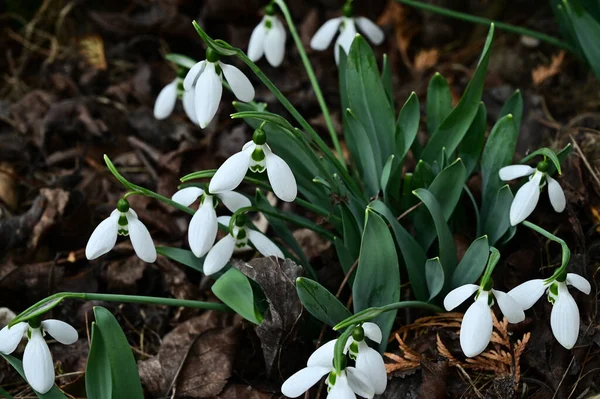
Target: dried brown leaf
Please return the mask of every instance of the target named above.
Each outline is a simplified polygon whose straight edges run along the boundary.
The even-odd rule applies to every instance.
[[[534,86],[538,86],[551,77],[555,76],[561,72],[561,68],[565,57],[565,51],[560,51],[559,53],[553,56],[549,65],[540,65],[532,70],[532,78]]]

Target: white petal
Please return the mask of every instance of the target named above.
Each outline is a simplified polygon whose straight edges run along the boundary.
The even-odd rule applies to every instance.
[[[243,151],[245,150],[251,146],[255,146],[254,142],[251,140],[247,142],[246,142],[242,148],[242,152]],[[254,150],[254,147],[253,148]]]
[[[367,37],[370,41],[376,45],[378,45],[382,43],[384,39],[384,33],[379,26],[367,18],[363,17],[356,17],[355,21],[359,28]]]
[[[387,374],[384,361],[380,353],[364,344],[360,346],[358,355],[356,359],[356,368],[366,374],[370,383],[373,386],[375,394],[381,394],[385,391],[387,384]]]
[[[364,329],[365,335],[366,337],[375,342],[380,343],[381,343],[382,339],[382,334],[381,330],[378,325],[372,322],[366,322],[362,324],[362,328]]]
[[[589,295],[591,291],[591,286],[587,279],[577,274],[572,273],[568,273],[566,277],[566,283],[573,286],[585,294]]]
[[[212,203],[212,197],[207,197],[191,219],[188,231],[188,239],[190,247],[195,256],[199,258],[207,254],[215,242],[218,230],[218,225],[216,213]]]
[[[69,345],[75,343],[78,339],[78,334],[77,330],[67,323],[60,320],[53,319],[49,319],[41,322],[42,329],[52,336],[55,340],[65,345]]]
[[[497,303],[504,316],[505,316],[509,323],[517,323],[521,322],[525,319],[525,315],[521,305],[517,301],[507,294],[503,292],[495,290],[491,290]]]
[[[219,62],[224,75],[234,94],[240,101],[249,102],[253,100],[255,95],[255,90],[247,76],[239,69],[235,66]]]
[[[339,57],[340,45],[346,54],[348,54],[350,50],[353,41],[356,36],[356,29],[354,24],[354,20],[350,18],[344,18],[344,25],[338,38],[335,45],[334,52],[336,64],[340,63],[339,62]]]
[[[184,79],[183,86],[185,91],[191,90],[196,84],[198,79],[203,72],[205,68],[206,64],[206,60],[204,60],[197,63],[189,70]]]
[[[468,309],[463,318],[460,331],[460,342],[462,350],[467,357],[473,357],[478,355],[485,350],[491,339],[493,328],[493,324],[491,310],[488,305],[488,292],[482,291],[476,301]]]
[[[263,55],[264,51],[265,38],[266,32],[265,21],[267,17],[265,16],[261,21],[255,28],[252,33],[250,37],[248,48],[248,56],[251,60],[255,62],[260,59]]]
[[[201,188],[195,187],[187,187],[177,191],[177,192],[173,195],[171,199],[176,202],[184,206],[189,206],[199,198],[204,192]]]
[[[28,328],[28,322],[20,322],[11,327],[10,329],[6,326],[0,330],[0,353],[7,354],[11,354],[16,349]]]
[[[225,191],[217,194],[218,197],[223,203],[231,212],[236,212],[238,209],[251,206],[251,201],[245,196],[239,193],[231,191]]]
[[[216,243],[214,246],[208,253],[204,261],[203,270],[206,275],[211,275],[221,270],[229,261],[232,257],[236,241],[234,237],[229,234]]]
[[[285,28],[279,19],[275,17],[271,18],[272,26],[267,32],[264,44],[265,55],[268,62],[274,67],[280,66],[283,61],[285,52],[286,32]]]
[[[534,173],[536,169],[528,165],[512,165],[501,168],[499,171],[499,175],[500,179],[504,181],[508,181],[516,179],[521,177],[528,176]]]
[[[87,259],[92,260],[110,251],[116,244],[118,233],[118,221],[120,213],[116,210],[111,213],[112,214],[98,225],[90,237],[86,246],[86,250],[85,250]]]
[[[230,157],[220,166],[211,180],[209,186],[209,192],[215,194],[233,190],[242,182],[248,170],[251,156],[255,146],[251,146],[235,154]]]
[[[291,169],[285,161],[280,157],[272,153],[270,149],[265,146],[263,148],[266,159],[265,159],[268,178],[275,195],[283,201],[290,202],[294,201],[297,195],[297,184],[295,178]]]
[[[198,120],[196,116],[195,105],[195,89],[190,89],[192,90],[185,91],[183,95],[182,101],[184,110],[189,119],[195,124],[198,124]]]
[[[307,362],[307,366],[312,367],[319,366],[324,367],[328,367],[331,371],[333,368],[334,350],[337,338],[326,343],[318,348],[309,358]]]
[[[338,30],[340,25],[342,21],[342,17],[338,17],[327,21],[321,26],[312,38],[310,43],[310,47],[315,50],[323,50],[327,48],[330,44]]]
[[[478,290],[479,286],[474,284],[467,284],[456,288],[448,293],[444,299],[444,306],[447,311],[451,311],[452,310],[461,304],[470,297]]]
[[[345,376],[338,376],[335,384],[327,394],[327,399],[355,399],[356,397],[355,393],[349,385],[347,377]]]
[[[519,189],[511,205],[510,212],[510,221],[512,226],[515,226],[525,220],[532,213],[536,206],[540,195],[540,188],[539,186],[542,175],[541,173],[535,173],[533,177]]]
[[[286,396],[290,398],[295,398],[301,395],[314,385],[326,374],[332,369],[329,367],[323,367],[318,366],[314,367],[308,367],[300,370],[288,378],[283,384],[280,391]]]
[[[223,225],[228,226],[231,219],[231,216],[218,216],[217,219],[218,223]]]
[[[579,311],[576,303],[568,291],[567,287],[563,282],[558,285],[558,294],[551,313],[551,326],[554,336],[561,345],[567,349],[571,349],[575,344],[577,340],[579,332],[579,326],[580,320]]]
[[[142,260],[149,263],[153,263],[157,257],[156,250],[153,241],[149,232],[145,225],[129,210],[126,215],[128,222],[129,236],[134,250],[137,256]]]
[[[533,306],[539,299],[543,294],[546,288],[544,284],[544,280],[540,279],[534,279],[521,284],[508,292],[507,295],[511,296],[521,306],[523,310],[527,310]]]
[[[552,206],[556,212],[561,212],[565,210],[566,204],[566,200],[564,192],[558,182],[554,179],[547,175],[548,187],[548,192],[550,201]]]
[[[274,256],[282,259],[286,259],[282,252],[277,245],[264,235],[258,231],[250,229],[245,229],[249,240],[254,246],[257,250],[260,253],[264,256]]]
[[[42,336],[40,329],[33,329],[31,332],[31,337],[26,346],[23,357],[23,367],[25,376],[28,382],[35,391],[43,394],[49,391],[54,384],[54,378],[55,378],[53,361],[48,347]]]
[[[195,103],[196,117],[201,128],[205,128],[212,120],[218,109],[222,94],[222,86],[221,79],[217,74],[215,70],[215,64],[208,62],[203,72],[200,76],[194,90],[195,94]]]
[[[157,98],[154,107],[154,117],[159,120],[164,119],[171,115],[176,104],[177,96],[178,80],[176,79],[162,89]]]
[[[375,393],[373,385],[366,374],[356,368],[352,367],[348,367],[345,369],[347,376],[347,384],[349,385],[353,392],[362,397],[367,398],[372,398]],[[339,376],[335,386],[337,386],[339,381]]]

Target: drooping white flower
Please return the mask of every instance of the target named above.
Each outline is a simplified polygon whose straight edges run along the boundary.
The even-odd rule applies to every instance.
[[[268,4],[265,9],[265,15],[262,20],[253,31],[250,38],[248,49],[248,57],[253,61],[258,61],[264,55],[269,63],[274,67],[278,67],[282,63],[285,51],[286,33],[284,25],[278,18],[274,16],[274,8],[272,4]]]
[[[165,119],[171,115],[175,107],[177,99],[181,96],[184,110],[189,119],[195,124],[198,124],[194,104],[194,89],[187,91],[182,90],[183,80],[178,77],[162,89],[157,98],[154,107],[154,117],[159,120]]]
[[[211,180],[209,186],[210,193],[218,193],[235,189],[243,180],[248,170],[258,173],[262,173],[266,170],[269,182],[276,196],[282,200],[288,202],[294,201],[297,195],[297,186],[295,178],[290,168],[282,158],[274,154],[271,149],[266,143],[266,133],[260,128],[254,132],[253,140],[248,142],[243,146],[242,151],[233,155],[224,162],[219,168]]]
[[[576,343],[579,333],[580,318],[578,306],[571,295],[568,290],[567,285],[571,285],[587,295],[591,292],[591,285],[586,279],[579,275],[567,272],[565,281],[535,279],[526,282],[512,289],[508,294],[510,296],[522,306],[523,310],[527,310],[533,306],[546,291],[548,299],[553,305],[550,322],[553,333],[558,342],[567,349],[571,349]]]
[[[566,200],[565,195],[558,182],[551,177],[546,172],[548,167],[546,162],[540,162],[537,168],[533,168],[527,165],[512,165],[501,168],[499,172],[500,179],[507,181],[530,175],[529,181],[522,186],[518,191],[511,205],[510,212],[510,223],[514,226],[525,220],[534,210],[538,202],[541,190],[547,181],[549,198],[552,206],[556,212],[563,212],[566,206]]]
[[[367,18],[363,17],[354,18],[352,6],[347,3],[343,9],[343,16],[331,19],[326,22],[319,28],[311,40],[310,47],[315,50],[325,50],[330,44],[337,32],[340,32],[335,44],[334,51],[336,64],[339,63],[339,47],[341,46],[346,53],[349,53],[351,45],[357,33],[356,26],[363,32],[370,41],[376,45],[382,44],[384,38],[384,33],[376,24]]]
[[[149,232],[145,226],[138,218],[137,214],[130,208],[127,199],[121,198],[117,205],[117,209],[112,212],[110,216],[100,223],[89,238],[86,248],[86,255],[87,259],[92,260],[107,253],[115,246],[118,235],[129,236],[134,250],[137,256],[142,260],[146,262],[151,263],[155,261],[157,256],[155,247]]]
[[[338,374],[335,370],[333,366],[334,351],[336,340],[332,340],[319,348],[310,356],[307,363],[307,367],[300,370],[287,379],[282,385],[281,390],[284,395],[291,398],[295,398],[300,396],[314,385],[324,376],[329,373],[326,382],[328,386],[328,399],[355,399],[357,395],[366,398],[372,398],[375,393],[373,386],[367,375],[356,368],[351,367],[347,367]]]
[[[236,67],[219,61],[220,56],[212,49],[208,48],[206,53],[207,59],[199,62],[190,69],[184,80],[183,84],[184,90],[189,91],[194,90],[194,100],[195,114],[198,122],[201,128],[205,127],[210,123],[217,111],[221,98],[223,89],[222,82],[224,77],[234,94],[240,101],[249,102],[254,98],[255,92],[250,80]]]
[[[27,336],[28,340],[23,357],[23,368],[25,376],[28,382],[35,391],[44,394],[50,390],[54,384],[55,374],[54,369],[54,365],[50,351],[43,337],[46,332],[59,342],[66,345],[72,344],[78,340],[78,332],[71,325],[59,320],[50,319],[42,321],[38,327],[32,327],[26,322],[21,322],[16,324],[9,329],[7,326],[0,330],[0,352],[4,354],[10,354],[14,352],[23,337]]]
[[[380,353],[376,350],[368,346],[364,338],[366,337],[375,342],[381,343],[382,337],[382,333],[377,324],[370,322],[365,322],[360,326],[355,328],[352,335],[348,339],[346,347],[350,356],[356,363],[356,368],[367,376],[373,387],[375,394],[381,394],[385,391],[387,384],[387,374],[384,361]]]
[[[485,350],[491,339],[493,330],[492,312],[491,308],[495,298],[499,307],[503,314],[510,323],[518,323],[524,320],[525,316],[522,308],[519,303],[506,293],[492,289],[486,290],[475,284],[467,284],[454,289],[449,292],[444,300],[444,306],[447,311],[451,311],[477,292],[474,303],[468,308],[462,320],[460,332],[460,340],[461,348],[467,357],[473,357],[478,355]]]
[[[212,247],[208,253],[204,261],[203,270],[206,275],[211,275],[221,270],[229,261],[235,251],[242,251],[250,249],[249,242],[254,246],[259,253],[266,257],[273,256],[283,259],[285,258],[279,247],[263,234],[256,230],[245,227],[246,221],[245,216],[241,215],[234,221],[232,230]],[[231,216],[222,216],[217,218],[219,223],[228,226],[230,225]]]
[[[195,256],[200,257],[204,256],[212,247],[216,238],[218,227],[218,223],[215,208],[217,204],[214,199],[215,196],[232,212],[234,212],[241,208],[251,206],[250,200],[243,195],[232,191],[228,191],[220,193],[214,196],[197,187],[187,187],[178,191],[173,195],[172,200],[187,207],[200,198],[200,206],[191,219],[188,231],[188,239],[190,247]]]

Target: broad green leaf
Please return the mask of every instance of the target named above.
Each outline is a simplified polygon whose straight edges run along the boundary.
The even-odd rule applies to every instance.
[[[341,214],[343,227],[344,246],[349,249],[353,260],[358,258],[362,233],[361,224],[362,220],[359,222],[346,204],[340,204],[339,209]]]
[[[488,237],[484,235],[472,242],[453,274],[451,280],[450,290],[463,285],[475,283],[483,273],[489,256],[489,250]]]
[[[203,268],[204,258],[198,258],[189,250],[164,246],[156,246],[156,252],[174,261],[189,267],[200,272],[203,272]]]
[[[102,340],[100,344],[92,340],[92,347],[86,368],[86,390],[90,399],[144,398],[144,397],[136,362],[127,339],[115,317],[105,308],[97,306],[94,308],[95,322],[95,341]],[[100,345],[96,348],[92,348],[94,344]],[[110,396],[105,396],[108,392],[110,388]],[[110,374],[110,377],[106,371],[107,367]]]
[[[513,116],[515,123],[517,131],[518,132],[520,128],[523,112],[523,101],[522,96],[520,90],[517,89],[508,99],[505,103],[499,115],[498,119],[499,119],[510,114]]]
[[[55,385],[47,393],[43,394],[33,391],[39,399],[66,399],[66,397],[60,389]],[[19,374],[26,381],[22,364],[21,360],[13,356],[0,353],[0,354]]]
[[[421,188],[427,188],[431,184],[435,177],[435,174],[430,164],[422,160],[420,160],[417,164],[414,171],[412,181],[412,189]]]
[[[425,269],[426,276],[428,291],[429,289],[429,299],[430,301],[438,295],[441,291],[444,285],[445,279],[444,271],[442,266],[438,257],[430,259],[426,260]]]
[[[351,268],[356,258],[352,256],[352,251],[346,246],[341,238],[335,236],[334,240],[334,244],[338,258],[344,274],[347,274]]]
[[[415,141],[419,129],[420,117],[420,109],[418,97],[415,92],[412,92],[400,111],[396,123],[396,148],[395,155],[401,163],[404,158]]]
[[[392,80],[392,73],[390,63],[387,54],[383,54],[383,66],[381,74],[381,79],[387,96],[391,106],[393,107],[394,105],[393,87]]]
[[[350,311],[331,293],[324,287],[315,281],[301,277],[296,280],[296,287],[298,294],[300,300],[309,313],[324,323],[332,327],[338,323],[352,315]]]
[[[487,112],[484,104],[481,102],[475,117],[468,130],[459,147],[459,156],[462,160],[465,166],[467,172],[467,176],[470,176],[475,170],[479,161],[485,142],[485,135],[487,128]]]
[[[254,295],[250,281],[242,272],[232,267],[214,282],[212,289],[215,296],[241,316],[255,324],[259,325],[262,323],[263,317],[257,309],[255,304]]]
[[[380,188],[380,179],[383,167],[379,152],[375,152],[371,144],[372,139],[361,124],[349,108],[345,114],[345,129],[344,133],[349,150],[353,158],[356,162],[361,179],[369,196],[373,196],[377,194]]]
[[[197,63],[197,61],[185,55],[181,54],[174,53],[170,53],[165,56],[165,58],[171,62],[175,63],[177,65],[185,68],[190,69]]]
[[[381,187],[384,199],[388,203],[391,199],[390,190],[389,192],[390,185],[390,181],[395,171],[395,161],[396,157],[392,154],[388,159],[385,164],[382,171],[381,180]]]
[[[556,154],[560,165],[561,164],[562,164],[570,154],[572,150],[572,147],[570,143],[569,143],[561,150]],[[552,176],[557,170],[553,163],[551,163],[548,168],[547,173]]]
[[[600,21],[594,19],[582,6],[578,0],[562,0],[563,6],[572,24],[579,46],[583,52],[589,64],[593,70],[597,78],[600,79]]]
[[[4,388],[0,387],[0,397],[4,397],[6,399],[14,399],[14,397],[7,391]]]
[[[436,72],[432,77],[429,83],[427,94],[427,108],[426,112],[427,126],[427,130],[430,136],[434,134],[444,119],[449,115],[452,110],[452,97],[449,85],[444,77],[440,73]]]
[[[487,219],[490,215],[490,210],[496,195],[501,186],[505,184],[499,177],[499,170],[504,167],[512,163],[518,137],[518,133],[513,116],[509,114],[496,122],[489,136],[482,155],[481,162],[482,184],[482,196],[481,223],[485,224]]]
[[[482,95],[494,31],[494,25],[491,24],[484,48],[478,65],[474,74],[458,104],[452,111],[443,121],[435,132],[430,138],[422,154],[421,158],[429,162],[433,162],[439,154],[442,148],[446,148],[447,153],[452,154],[459,145],[471,124],[478,110]]]
[[[388,158],[395,151],[395,136],[394,113],[387,96],[377,66],[377,62],[372,50],[362,36],[357,35],[353,41],[346,63],[346,88],[348,99],[348,106],[359,120],[367,133],[373,137],[371,143],[376,159],[382,167],[382,162]]]
[[[490,245],[496,244],[505,234],[510,227],[510,217],[509,219],[510,208],[514,198],[512,191],[508,185],[504,185],[499,189],[488,218],[486,220],[482,232],[488,236]]]
[[[367,208],[358,264],[355,280],[352,288],[354,308],[355,313],[371,307],[380,306],[399,301],[400,295],[400,278],[398,260],[394,241],[387,225],[377,213]],[[383,351],[387,345],[387,340],[392,328],[395,317],[396,310],[377,317],[374,321],[382,330],[383,338],[379,348]]]

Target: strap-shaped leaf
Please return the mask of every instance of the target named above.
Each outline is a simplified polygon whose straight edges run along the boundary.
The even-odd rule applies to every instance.
[[[466,284],[476,283],[485,268],[489,254],[489,250],[488,237],[484,235],[472,242],[453,274],[451,279],[450,290]]]
[[[164,246],[157,246],[156,249],[157,253],[166,257],[174,261],[189,267],[203,273],[203,268],[204,258],[198,258],[189,250]]]
[[[255,324],[259,325],[262,323],[263,317],[256,307],[255,302],[254,295],[250,281],[242,272],[232,267],[214,282],[212,289],[213,293],[224,303],[241,316]]]
[[[420,119],[420,109],[418,97],[415,92],[412,92],[400,111],[396,123],[396,151],[395,155],[399,161],[402,161],[415,141],[419,129]]]
[[[378,152],[374,150],[371,144],[373,137],[369,135],[363,126],[349,108],[345,113],[344,133],[349,150],[353,158],[356,162],[360,176],[363,182],[368,195],[373,196],[377,194],[380,188],[380,182],[383,166],[382,161]]]
[[[66,397],[58,387],[55,384],[46,394],[42,394],[34,391],[34,392],[39,399],[66,399]],[[21,360],[13,356],[0,353],[0,354],[19,374],[22,378],[26,380],[25,378],[24,371]]]
[[[498,119],[510,114],[513,116],[517,130],[518,132],[519,130],[522,119],[523,111],[523,99],[520,90],[517,89],[507,100],[502,108]]]
[[[300,300],[309,313],[324,323],[332,327],[338,323],[352,315],[350,311],[331,293],[324,287],[317,282],[306,278],[301,277],[296,280],[296,287]]]
[[[586,11],[578,0],[563,0],[562,4],[572,24],[579,46],[583,52],[596,77],[600,79],[600,21],[596,20]]]
[[[509,216],[510,208],[514,198],[512,191],[508,185],[504,185],[499,189],[488,218],[487,218],[483,227],[482,232],[488,236],[490,245],[496,244],[505,234],[511,226]]]
[[[428,259],[425,264],[425,269],[428,291],[429,289],[429,302],[434,298],[441,292],[444,285],[445,279],[444,271],[438,256],[437,258]]]
[[[467,176],[470,176],[475,170],[479,161],[484,146],[487,127],[487,112],[484,103],[481,102],[475,117],[460,145],[459,150],[459,156],[462,160],[465,166],[467,172]]]
[[[433,135],[439,127],[443,120],[449,115],[452,110],[452,98],[449,85],[445,78],[440,73],[436,72],[432,77],[429,83],[427,94],[427,130],[429,135]]]
[[[392,73],[389,58],[386,53],[383,56],[383,65],[381,75],[381,79],[387,96],[391,106],[393,109],[394,105],[393,87],[392,80]]]

